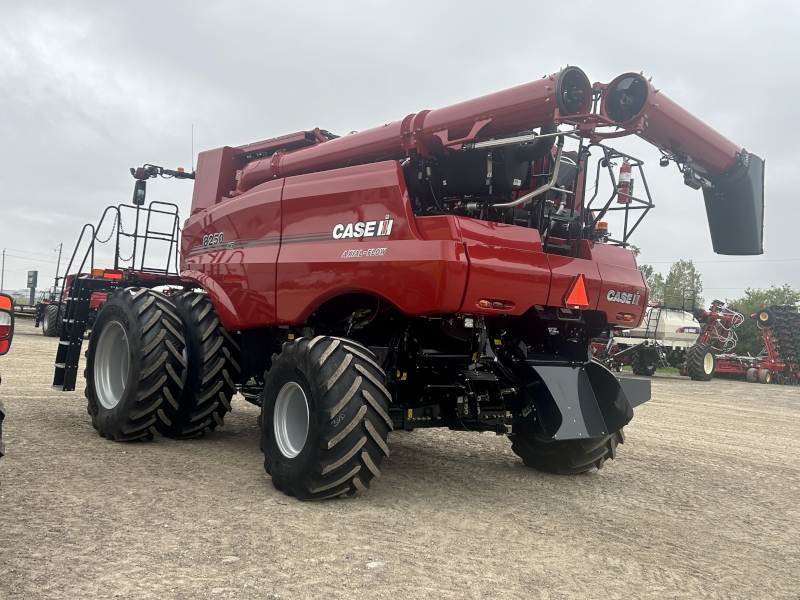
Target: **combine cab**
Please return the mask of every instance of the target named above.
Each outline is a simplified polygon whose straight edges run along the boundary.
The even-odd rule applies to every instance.
[[[59,389],[74,390],[92,293],[105,293],[87,345],[86,386],[89,414],[100,435],[113,440],[147,439],[158,433],[176,438],[195,437],[222,425],[236,391],[261,408],[261,443],[266,469],[278,489],[304,500],[336,497],[367,489],[389,454],[388,432],[433,427],[510,435],[513,450],[532,468],[559,473],[584,473],[615,457],[634,408],[650,398],[649,381],[618,378],[591,357],[590,340],[610,330],[637,327],[644,316],[649,290],[628,246],[630,237],[653,205],[641,161],[603,142],[619,136],[637,135],[661,148],[664,164],[676,163],[688,185],[703,190],[715,251],[732,254],[759,254],[762,246],[763,161],[734,144],[672,102],[640,75],[626,73],[608,84],[592,83],[581,70],[571,66],[541,80],[440,109],[414,113],[383,126],[341,137],[318,128],[238,147],[228,146],[200,153],[194,174],[147,165],[131,171],[135,179],[134,207],[111,207],[116,227],[114,269],[95,269],[92,260],[97,233],[87,227],[89,247],[69,287],[54,384]],[[152,228],[150,219],[166,205],[144,207],[147,180],[160,176],[194,180],[191,213],[181,231]],[[146,265],[143,254],[157,239],[168,246],[167,269]],[[132,257],[119,251],[121,235],[134,242]]]

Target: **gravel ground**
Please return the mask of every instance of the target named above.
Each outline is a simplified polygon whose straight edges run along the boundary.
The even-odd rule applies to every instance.
[[[653,378],[653,400],[638,408],[617,458],[598,472],[575,477],[547,476],[525,468],[502,436],[433,430],[390,434],[392,454],[369,492],[353,498],[303,504],[276,491],[262,467],[254,407],[237,398],[223,430],[198,440],[119,444],[101,439],[91,427],[82,392],[58,393],[49,389],[57,340],[43,337],[30,321],[19,319],[11,354],[0,360],[7,417],[3,430],[8,455],[0,464],[0,598],[403,598],[730,598],[800,598],[800,470],[793,458],[800,454],[800,388],[756,385],[722,380],[702,383],[671,377]]]

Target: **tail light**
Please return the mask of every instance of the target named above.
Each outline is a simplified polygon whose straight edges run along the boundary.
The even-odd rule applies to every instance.
[[[5,294],[0,294],[0,355],[7,353],[10,347],[13,334],[14,324],[13,301],[11,297]]]
[[[98,278],[103,278],[107,279],[120,280],[123,278],[123,274],[121,270],[107,269],[92,269],[92,276]]]

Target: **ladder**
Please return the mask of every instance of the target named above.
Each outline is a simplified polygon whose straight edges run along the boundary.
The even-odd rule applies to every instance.
[[[53,389],[60,391],[73,391],[75,388],[83,339],[86,332],[91,298],[93,292],[99,290],[106,291],[110,288],[116,288],[116,283],[112,281],[75,277],[68,291],[55,363],[55,370],[53,384]]]
[[[663,308],[659,306],[660,307],[652,307],[647,313],[645,339],[650,340],[658,355],[661,367],[666,368],[670,366],[662,343],[657,340],[658,327]],[[651,325],[652,327],[652,338],[651,335]]]

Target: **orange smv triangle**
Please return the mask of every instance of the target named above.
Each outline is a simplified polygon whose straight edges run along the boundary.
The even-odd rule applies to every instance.
[[[583,274],[579,274],[573,283],[566,296],[565,303],[566,307],[574,309],[588,309],[589,305],[588,295],[585,283],[585,278]]]

